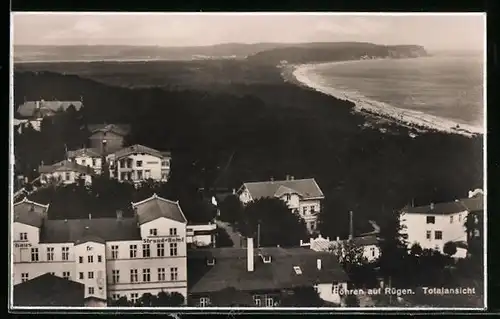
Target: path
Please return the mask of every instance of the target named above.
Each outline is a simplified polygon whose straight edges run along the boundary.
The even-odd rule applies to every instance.
[[[242,237],[238,232],[233,229],[233,227],[226,222],[216,220],[217,227],[223,228],[227,233],[231,239],[233,243],[233,247],[242,248]]]

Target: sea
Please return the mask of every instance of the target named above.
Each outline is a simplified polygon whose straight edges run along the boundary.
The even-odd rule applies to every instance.
[[[450,127],[462,127],[477,133],[484,133],[484,95],[483,56],[477,55],[439,55],[427,57],[404,59],[378,59],[302,65],[297,67],[294,73],[296,79],[306,85],[324,93],[355,102],[359,107],[382,114],[442,130],[450,130]]]

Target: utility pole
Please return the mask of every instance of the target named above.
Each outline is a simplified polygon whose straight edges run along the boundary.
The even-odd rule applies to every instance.
[[[257,248],[260,248],[260,220],[257,226]]]
[[[349,238],[350,240],[353,239],[353,211],[350,211],[349,213],[350,217],[349,234]]]

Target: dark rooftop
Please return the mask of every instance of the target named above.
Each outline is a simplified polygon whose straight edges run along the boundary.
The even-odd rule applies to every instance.
[[[43,243],[60,243],[73,242],[78,244],[90,241],[98,242],[102,243],[106,241],[135,240],[141,240],[139,227],[135,218],[98,218],[94,219],[79,219],[57,220],[46,220],[42,228],[40,242]]]
[[[242,185],[247,188],[253,200],[264,197],[278,197],[287,193],[296,193],[300,196],[306,199],[309,198],[320,198],[324,197],[323,193],[314,179],[295,179],[291,180],[276,181],[254,182],[247,182]]]
[[[198,249],[188,252],[188,282],[191,293],[203,293],[220,291],[228,287],[234,287],[237,291],[271,290],[291,288],[305,286],[311,286],[317,283],[327,283],[347,281],[348,277],[338,262],[337,258],[331,253],[318,252],[303,248],[291,248],[287,249],[275,247],[255,249],[254,272],[247,272],[247,249],[231,248]],[[263,263],[259,256],[259,252],[266,256],[271,256],[271,263]],[[207,265],[206,260],[215,258],[215,264],[211,266]],[[321,270],[317,270],[317,259],[321,259],[322,266]],[[300,267],[301,275],[295,271],[294,267]]]
[[[67,160],[63,160],[63,161],[56,163],[52,165],[43,165],[39,166],[39,173],[43,173],[66,172],[72,172],[70,171],[77,172],[83,174],[87,174],[92,175],[95,173],[93,169],[91,167],[80,165],[75,162],[74,162]]]
[[[84,298],[85,292],[83,284],[59,277],[47,273],[45,274],[20,284],[14,286],[13,293],[13,300],[14,306],[53,306],[84,307]]]
[[[450,202],[431,204],[422,206],[414,207],[408,207],[402,210],[409,214],[419,214],[440,215],[444,215],[457,213],[462,212],[466,210],[462,204],[462,203],[458,201]]]
[[[151,197],[139,202],[131,204],[138,210],[136,212],[139,224],[143,224],[149,222],[158,218],[162,217],[177,221],[183,223],[187,223],[187,219],[184,215],[178,202],[174,202],[160,197],[155,194]]]
[[[47,213],[49,205],[43,205],[29,200],[25,197],[23,200],[17,203],[14,203],[14,221],[39,228],[42,226],[43,221],[44,217]]]
[[[463,199],[461,201],[465,208],[470,212],[480,212],[484,210],[484,198],[483,194],[478,194],[474,196],[469,198]]]
[[[91,133],[102,132],[112,132],[123,136],[127,135],[130,131],[131,129],[130,125],[126,124],[90,124],[88,125],[88,129]]]
[[[83,148],[81,149],[68,151],[67,155],[68,155],[69,158],[73,158],[81,156],[96,157],[101,157],[102,155],[101,151],[99,149],[95,148]]]
[[[144,146],[145,145],[135,144],[137,145],[128,146],[121,149],[115,152],[114,153],[115,158],[118,159],[134,154],[142,153],[151,155],[159,158],[163,158],[164,156],[164,152],[148,147]]]

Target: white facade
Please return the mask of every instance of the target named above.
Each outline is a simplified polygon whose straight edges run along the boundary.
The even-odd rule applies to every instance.
[[[315,288],[319,295],[319,297],[325,301],[341,305],[343,304],[343,299],[345,294],[343,294],[347,289],[347,283],[344,282],[340,283],[321,283],[316,285]]]
[[[187,243],[192,243],[199,247],[206,246],[211,246],[215,245],[215,232],[217,228],[217,224],[210,224],[212,223],[204,225],[188,225],[186,231],[187,236],[186,239]]]
[[[140,236],[129,240],[109,241],[94,239],[66,242],[40,242],[40,234],[43,223],[38,227],[21,222],[13,222],[13,249],[12,253],[13,261],[13,273],[12,277],[14,285],[47,273],[52,273],[57,276],[67,278],[85,285],[85,297],[93,297],[104,300],[108,298],[117,299],[125,295],[129,300],[136,300],[146,293],[157,294],[161,291],[181,293],[187,300],[186,223],[163,217],[157,217],[147,222],[137,223]],[[22,221],[30,220],[26,214],[38,214],[37,216],[44,218],[38,211],[24,211],[15,214],[24,214]],[[91,221],[99,223],[99,218]]]
[[[300,247],[307,247],[315,251],[322,252],[330,252],[335,253],[337,245],[342,245],[345,241],[338,238],[332,242],[329,237],[324,238],[320,235],[316,238],[310,238],[309,242],[300,241]],[[363,257],[369,262],[373,262],[377,260],[381,255],[381,251],[379,245],[374,243],[367,242],[363,243],[365,239],[361,237],[353,239],[353,243],[357,244],[363,248]],[[345,251],[342,252],[345,253]]]
[[[82,154],[70,160],[75,162],[80,165],[92,168],[95,172],[97,174],[101,174],[102,168],[102,161],[101,157],[97,156],[91,156],[86,154]]]
[[[110,177],[118,179],[120,181],[125,181],[140,182],[148,179],[152,179],[158,181],[167,181],[170,173],[170,158],[144,153],[136,153],[118,158],[113,154],[108,155],[107,160],[110,165]]]
[[[57,171],[50,173],[42,173],[41,176],[40,181],[43,185],[52,181],[60,182],[66,185],[76,183],[79,179],[83,179],[86,185],[92,185],[92,175],[78,172],[76,171]]]
[[[424,249],[434,249],[443,252],[444,243],[451,241],[466,241],[466,234],[464,224],[468,213],[464,208],[464,211],[452,214],[442,215],[444,214],[407,214],[403,213],[401,217],[401,222],[406,228],[401,232],[407,235],[407,240],[410,246],[417,243]]]

